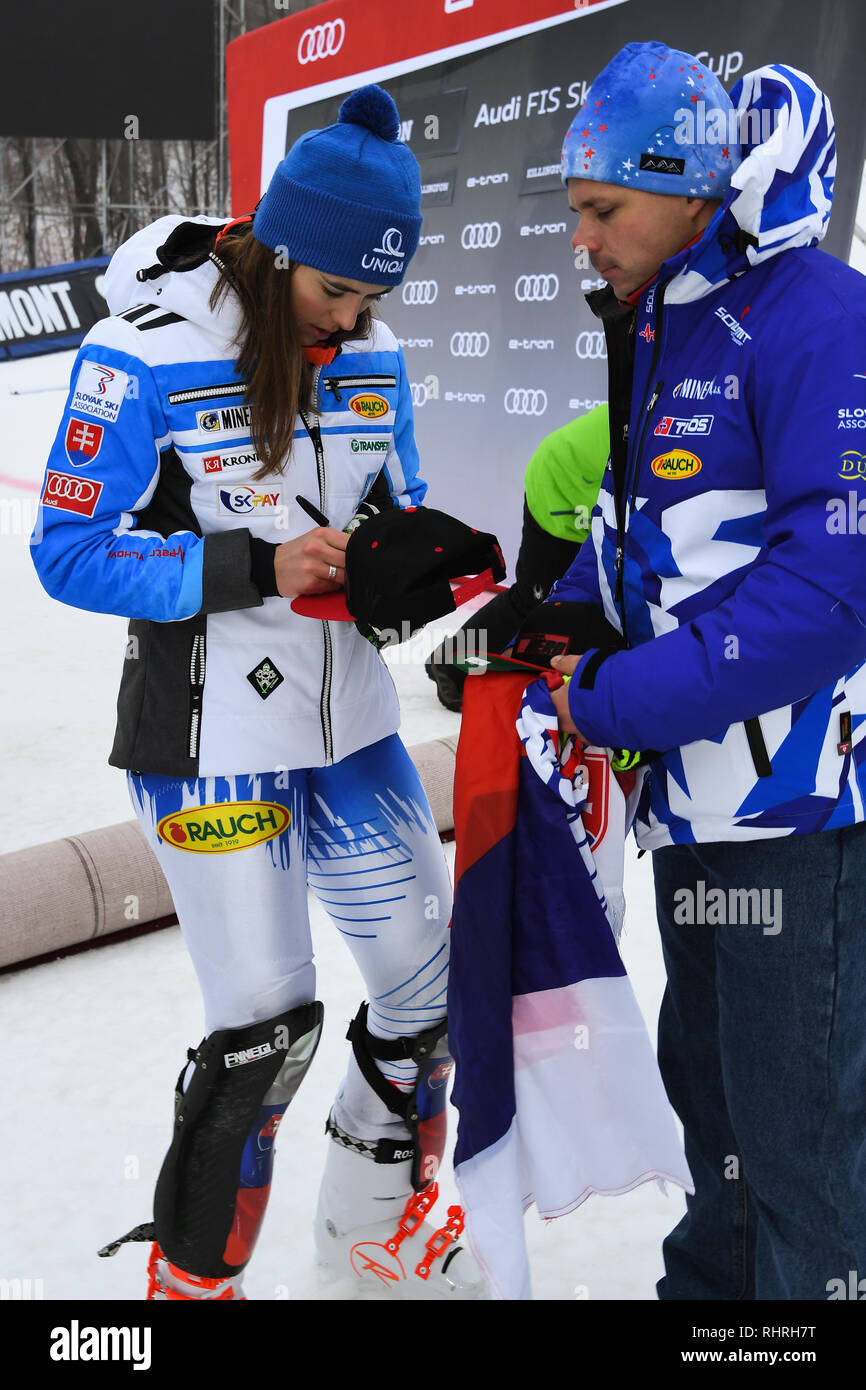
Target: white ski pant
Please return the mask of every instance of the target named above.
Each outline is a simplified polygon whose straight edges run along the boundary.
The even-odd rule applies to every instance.
[[[396,734],[328,767],[191,780],[129,773],[129,785],[135,811],[167,879],[179,921],[203,993],[207,1033],[270,1018],[317,997],[307,897],[310,888],[355,957],[370,1003],[368,1027],[381,1038],[418,1034],[445,1017],[451,904],[450,881],[433,818],[417,772]],[[370,1137],[395,1120],[361,1079],[353,1060],[341,1096],[341,1124],[360,1137]],[[415,1080],[413,1062],[382,1063],[384,1073],[404,1090]]]

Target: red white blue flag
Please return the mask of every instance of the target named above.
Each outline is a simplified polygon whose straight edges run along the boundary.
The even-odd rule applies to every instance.
[[[466,680],[455,786],[456,877],[449,998],[449,1043],[456,1063],[453,1099],[460,1113],[454,1164],[470,1242],[494,1298],[531,1298],[522,1214],[533,1202],[542,1218],[561,1216],[579,1206],[592,1193],[617,1194],[658,1178],[694,1190],[649,1037],[615,942],[623,917],[622,876],[624,842],[639,791],[640,774],[598,775],[600,751],[577,748],[561,761],[556,714],[544,679],[525,687],[525,675],[487,675]]]

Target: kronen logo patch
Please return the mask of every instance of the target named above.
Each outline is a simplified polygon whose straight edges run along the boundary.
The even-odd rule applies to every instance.
[[[671,451],[654,459],[651,466],[653,473],[662,478],[671,479],[680,479],[693,476],[701,470],[702,464],[700,458],[691,453],[683,451]]]
[[[190,808],[165,816],[158,822],[157,833],[164,842],[178,849],[195,853],[222,853],[245,849],[273,838],[287,828],[291,818],[289,812],[280,804],[265,802],[227,802]]]
[[[349,401],[349,405],[353,412],[366,419],[377,419],[387,414],[390,408],[388,401],[380,395],[373,393],[363,393],[353,396]]]

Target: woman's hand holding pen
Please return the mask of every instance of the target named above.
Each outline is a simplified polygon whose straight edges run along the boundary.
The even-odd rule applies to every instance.
[[[331,527],[328,517],[306,498],[298,494],[296,500],[306,514],[317,523],[316,529],[277,547],[274,564],[277,587],[281,596],[292,598],[302,595],[313,595],[334,592],[345,585],[345,552],[348,541],[348,535]]]
[[[331,527],[318,527],[293,540],[282,543],[276,548],[274,562],[275,575],[279,594],[290,599],[297,596],[331,593],[343,587],[345,579],[345,552],[348,541],[346,534]]]

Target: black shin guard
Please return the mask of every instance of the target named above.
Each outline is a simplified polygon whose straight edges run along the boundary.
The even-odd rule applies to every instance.
[[[404,1121],[412,1137],[412,1186],[416,1192],[424,1191],[436,1178],[444,1151],[447,1123],[445,1107],[447,1082],[454,1064],[447,1049],[447,1019],[416,1035],[384,1040],[370,1033],[366,1025],[368,1005],[363,1002],[347,1033],[359,1068],[366,1081],[390,1111]],[[412,1060],[418,1064],[418,1074],[413,1091],[402,1093],[389,1083],[373,1060]]]
[[[185,1093],[179,1080],[173,1141],[158,1178],[154,1203],[156,1237],[166,1258],[180,1269],[202,1277],[227,1277],[239,1273],[249,1258],[260,1227],[269,1192],[274,1135],[285,1110],[300,1085],[318,1045],[323,1015],[322,1004],[315,1002],[242,1028],[218,1031],[208,1036],[191,1056],[197,1066]]]

